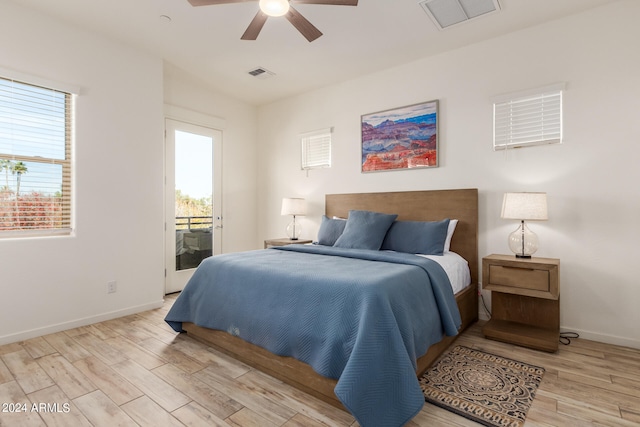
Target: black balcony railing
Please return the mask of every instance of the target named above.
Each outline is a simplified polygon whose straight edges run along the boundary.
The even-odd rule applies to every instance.
[[[212,228],[213,222],[212,217],[208,216],[184,216],[182,217],[176,217],[176,230],[186,230],[203,229]]]

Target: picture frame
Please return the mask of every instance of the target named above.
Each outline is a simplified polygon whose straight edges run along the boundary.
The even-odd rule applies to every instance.
[[[368,114],[361,115],[361,173],[370,172],[430,168],[438,167],[438,99],[425,102]]]

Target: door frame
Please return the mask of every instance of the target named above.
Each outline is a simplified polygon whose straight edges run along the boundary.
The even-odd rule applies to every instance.
[[[175,254],[175,225],[169,225],[176,223],[173,215],[170,219],[168,209],[169,198],[175,196],[174,180],[169,178],[169,172],[173,170],[174,165],[169,165],[168,140],[167,130],[170,122],[188,132],[190,128],[194,130],[206,129],[218,135],[214,140],[213,153],[213,171],[214,175],[213,190],[214,201],[213,212],[213,255],[222,253],[223,229],[223,193],[222,178],[223,174],[222,167],[223,128],[226,123],[225,120],[178,107],[165,105],[164,127],[165,131],[164,152],[164,177],[165,187],[164,210],[165,224],[164,241],[165,277],[164,290],[165,294],[180,291],[196,269],[181,270],[176,273],[175,266],[175,257],[170,257],[169,244],[173,244],[173,250]],[[171,279],[176,280],[176,276],[179,276],[177,285],[170,283]],[[172,192],[168,191],[170,184],[173,185]]]

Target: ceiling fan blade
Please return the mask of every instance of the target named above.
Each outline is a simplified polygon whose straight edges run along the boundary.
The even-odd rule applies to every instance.
[[[299,4],[315,4],[328,5],[351,6],[357,6],[359,0],[293,0]]]
[[[259,10],[258,12],[249,25],[245,32],[240,39],[244,40],[256,40],[268,17],[269,16]]]
[[[254,0],[188,0],[191,5],[194,6],[200,6],[213,5],[226,4],[239,3],[243,2],[256,1]]]
[[[290,6],[289,11],[284,15],[289,22],[296,27],[301,34],[310,42],[311,42],[323,35],[321,32],[303,16],[296,10]]]

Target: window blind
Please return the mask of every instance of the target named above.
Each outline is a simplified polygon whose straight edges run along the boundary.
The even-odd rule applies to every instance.
[[[72,219],[72,172],[71,157],[73,125],[73,94],[0,77],[0,237],[51,234],[70,234]]]
[[[317,168],[331,167],[331,143],[332,129],[329,128],[307,133],[301,135],[301,143],[302,147],[301,151],[302,155],[301,162],[301,169],[305,170]]]
[[[564,84],[559,84],[524,92],[502,96],[494,100],[494,150],[532,145],[558,143],[562,142],[562,99]]]

